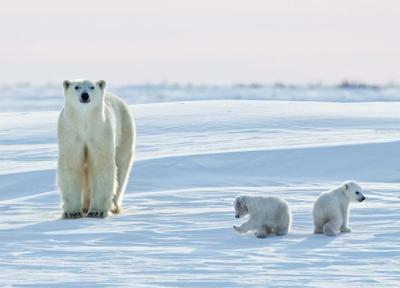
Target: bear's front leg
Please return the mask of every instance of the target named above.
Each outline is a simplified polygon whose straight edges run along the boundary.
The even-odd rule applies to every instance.
[[[63,209],[63,213],[62,218],[67,219],[73,219],[82,217],[81,206],[81,175],[79,169],[73,169],[59,162],[58,171],[58,184],[61,191],[63,203],[62,207]]]
[[[348,233],[352,231],[351,228],[342,226],[340,229],[341,233],[342,232]]]
[[[92,166],[93,172],[91,177],[92,177],[93,188],[91,196],[90,207],[87,217],[98,218],[103,218],[108,216],[112,206],[112,198],[115,192],[116,186],[116,166],[113,159],[109,159],[109,161],[102,161],[105,159],[97,159],[100,161],[95,161]]]
[[[241,233],[245,233],[251,230],[255,230],[257,227],[254,222],[251,219],[247,222],[243,223],[239,226],[233,226],[233,229],[238,232]]]
[[[344,209],[343,214],[343,223],[340,228],[340,231],[343,232],[347,232],[347,233],[351,232],[351,228],[349,227],[348,226],[349,213],[349,209],[347,206],[347,209]]]
[[[262,239],[267,237],[268,234],[265,228],[263,227],[260,228],[255,232],[255,236],[258,238]]]

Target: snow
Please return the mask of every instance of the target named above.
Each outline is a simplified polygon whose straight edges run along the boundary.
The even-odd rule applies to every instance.
[[[279,101],[211,100],[132,105],[138,130],[136,159],[124,201],[125,213],[103,220],[95,219],[61,220],[60,199],[55,184],[57,149],[55,131],[58,112],[33,109],[27,113],[3,107],[0,117],[0,269],[1,286],[46,287],[90,287],[94,286],[141,287],[359,287],[396,287],[400,278],[400,169],[398,164],[400,156],[400,102],[376,102],[354,103]],[[287,200],[293,212],[293,228],[288,236],[257,239],[251,234],[239,235],[231,228],[242,221],[234,218],[232,203],[237,194],[279,196]],[[333,238],[312,234],[311,206],[319,193],[350,179],[358,180],[364,188],[367,201],[352,206],[350,222],[353,231]]]

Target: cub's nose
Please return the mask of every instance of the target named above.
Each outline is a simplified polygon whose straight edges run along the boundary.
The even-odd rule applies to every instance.
[[[360,202],[362,202],[367,198],[363,196],[360,200]]]
[[[83,92],[81,95],[81,102],[86,103],[90,102],[89,101],[89,94],[87,92]]]
[[[239,215],[235,215],[235,218],[240,218],[240,216]]]

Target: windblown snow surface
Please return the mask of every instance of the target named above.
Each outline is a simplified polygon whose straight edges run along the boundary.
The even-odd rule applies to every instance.
[[[0,112],[0,286],[45,287],[286,287],[398,287],[400,277],[400,103],[392,102],[343,103],[280,101],[232,101],[224,100],[132,105],[137,127],[137,146],[136,159],[125,197],[123,215],[103,219],[61,220],[60,199],[55,183],[57,151],[55,130],[58,112]],[[231,228],[242,221],[234,218],[232,203],[237,194],[280,196],[288,201],[293,213],[293,227],[289,235],[282,237],[272,236],[265,239],[256,239],[253,234],[239,235]],[[352,205],[350,222],[353,232],[331,237],[313,234],[311,211],[314,199],[323,191],[331,188],[348,179],[358,180],[365,189],[366,202]]]

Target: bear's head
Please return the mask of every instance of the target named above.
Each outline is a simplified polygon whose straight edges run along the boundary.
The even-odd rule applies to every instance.
[[[237,218],[241,218],[247,215],[248,214],[248,210],[245,199],[243,196],[240,196],[236,197],[233,204],[235,212],[235,217]]]
[[[72,81],[64,80],[63,83],[65,102],[67,105],[71,105],[76,108],[85,107],[94,107],[103,102],[104,101],[105,87],[106,84],[104,80],[101,80],[94,83],[88,80],[76,80]]]
[[[342,189],[344,193],[351,203],[352,202],[361,202],[365,200],[366,198],[362,193],[362,189],[360,185],[357,182],[353,181],[347,181],[342,184]]]

